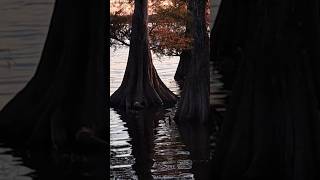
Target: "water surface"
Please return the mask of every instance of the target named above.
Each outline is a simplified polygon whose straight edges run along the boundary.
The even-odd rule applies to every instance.
[[[212,131],[204,125],[195,125],[187,123],[177,124],[173,119],[175,114],[176,108],[161,109],[152,109],[129,114],[110,108],[110,165],[111,179],[204,179],[210,170],[207,162],[213,157],[215,142]],[[170,90],[179,95],[180,91],[179,87],[174,79],[174,75],[179,61],[179,57],[167,57],[165,56],[160,58],[153,56],[154,65],[160,77]],[[110,72],[110,94],[112,94],[121,84],[128,57],[129,48],[122,48],[115,51],[111,47]],[[223,84],[220,80],[221,76],[218,71],[212,69],[211,78],[211,98],[212,103],[217,110],[222,112],[225,110],[224,103],[224,99],[226,95],[223,89]]]
[[[53,7],[54,0],[30,0],[26,1],[16,0],[1,0],[0,3],[0,109],[20,90],[22,89],[34,73],[37,64],[39,60],[47,32]]]
[[[190,159],[190,153],[182,141],[178,131],[177,126],[173,120],[175,108],[163,109],[156,109],[143,111],[136,114],[128,114],[116,111],[110,107],[110,162],[111,178],[119,179],[134,178],[148,178],[152,177],[156,179],[171,178],[178,178],[193,179],[194,176],[190,169],[192,168],[192,162]],[[121,84],[128,57],[129,48],[122,48],[115,51],[110,49],[111,53],[110,60],[110,94],[112,94]],[[179,59],[178,57],[163,57],[160,59],[154,56],[154,64],[160,77],[170,90],[179,95],[180,90],[176,82],[173,78]]]

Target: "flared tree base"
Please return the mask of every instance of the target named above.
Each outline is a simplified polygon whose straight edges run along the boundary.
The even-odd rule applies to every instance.
[[[141,87],[133,86],[137,83],[131,83],[131,86],[125,82],[121,85],[119,89],[112,94],[110,101],[110,105],[115,108],[128,110],[129,109],[143,109],[149,107],[165,106],[169,107],[174,106],[177,101],[177,97],[174,93],[170,91],[160,79],[159,77],[155,77],[154,79],[144,83]],[[153,86],[152,84],[153,81]]]

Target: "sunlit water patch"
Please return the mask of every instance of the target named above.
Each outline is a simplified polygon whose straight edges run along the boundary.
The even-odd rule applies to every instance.
[[[30,180],[33,178],[26,176],[34,172],[34,170],[25,166],[22,164],[22,160],[20,157],[16,157],[11,154],[11,149],[9,148],[2,147],[1,149],[0,147],[0,179],[7,180],[15,179],[16,180]]]
[[[24,87],[33,74],[40,58],[48,28],[53,7],[54,0],[30,0],[26,1],[16,0],[1,0],[0,3],[0,75],[0,109],[20,90]]]

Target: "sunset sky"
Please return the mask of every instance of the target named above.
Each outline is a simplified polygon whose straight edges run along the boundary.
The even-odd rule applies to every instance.
[[[124,2],[128,2],[128,0],[110,0],[110,12],[111,14],[118,10],[120,7],[120,6],[125,9],[128,13],[125,14],[130,14],[132,11],[132,9],[128,3],[124,3]]]
[[[112,14],[120,8],[122,8],[126,11],[122,13],[125,15],[132,14],[133,12],[133,7],[131,7],[128,3],[129,0],[110,0],[110,13]],[[211,10],[212,11],[208,12],[213,14],[212,19],[210,18],[209,18],[210,28],[212,28],[213,24],[213,20],[216,16],[219,4],[220,4],[221,0],[216,0],[215,2],[212,0],[210,0],[210,6]],[[169,4],[169,1],[165,0],[163,3],[167,5]],[[149,14],[152,14],[152,12],[150,9]],[[208,16],[210,17],[212,16]]]
[[[127,13],[125,14],[131,14],[133,10],[133,6],[132,8],[128,3],[129,0],[110,0],[110,12],[111,14],[118,10],[120,7],[124,9]],[[162,3],[167,5],[169,2],[165,0],[165,1]],[[152,14],[152,12],[150,8],[149,14]],[[150,1],[149,4],[150,6]]]

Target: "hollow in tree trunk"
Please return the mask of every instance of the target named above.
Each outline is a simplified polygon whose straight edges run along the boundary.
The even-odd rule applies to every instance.
[[[111,95],[110,102],[112,107],[130,109],[130,108],[139,109],[151,106],[174,105],[177,98],[175,94],[168,89],[159,77],[152,62],[151,52],[149,47],[148,30],[147,26],[148,22],[148,0],[135,0],[135,7],[132,22],[132,30],[131,34],[129,55],[124,77],[121,86]]]
[[[206,25],[205,15],[206,1],[202,0],[195,0],[191,2],[192,8],[192,28],[193,42],[192,57],[189,66],[187,77],[184,82],[184,86],[182,92],[181,99],[178,106],[178,110],[176,114],[176,118],[178,121],[189,120],[193,120],[199,122],[204,122],[207,120],[209,112],[209,42]]]

